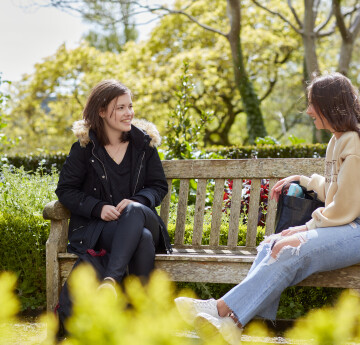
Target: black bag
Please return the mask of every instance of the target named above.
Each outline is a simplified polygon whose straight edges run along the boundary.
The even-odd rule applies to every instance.
[[[312,215],[313,211],[320,207],[324,207],[324,203],[317,198],[317,193],[313,191],[307,191],[304,187],[300,186],[304,193],[304,198],[286,195],[288,184],[283,187],[279,197],[275,222],[275,233],[278,233],[290,227],[301,225],[305,225],[306,222],[310,220]],[[297,183],[296,181],[291,183]]]

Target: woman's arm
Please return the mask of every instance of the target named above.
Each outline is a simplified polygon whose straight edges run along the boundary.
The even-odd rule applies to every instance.
[[[284,185],[294,181],[300,181],[300,175],[293,175],[288,177],[287,177],[278,181],[273,187],[271,190],[270,194],[270,198],[276,200],[277,203],[281,192]]]
[[[149,202],[149,207],[154,207],[158,206],[166,195],[168,191],[168,186],[167,182],[161,161],[156,148],[151,148],[150,154],[148,156],[146,162],[145,180],[142,188],[130,199],[137,200],[137,197],[145,197]]]
[[[334,188],[336,185],[330,186],[327,197],[332,200],[326,207],[322,207],[315,210],[312,215],[312,219],[307,224],[308,228],[311,229],[318,227],[327,227],[348,224],[356,218],[360,216],[360,157],[355,155],[348,155],[345,159],[340,167],[338,175],[333,176],[337,181],[337,188]],[[330,193],[334,195],[329,195]]]
[[[78,142],[73,144],[73,145],[60,173],[58,184],[57,188],[55,192],[58,197],[60,202],[69,209],[71,213],[80,215],[87,218],[91,218],[93,209],[97,204],[102,202],[102,201],[81,191],[81,188],[84,182],[88,168],[88,164],[85,152],[86,148],[81,148]]]
[[[312,190],[316,192],[318,197],[321,201],[325,201],[325,177],[317,174],[313,174],[311,177],[303,176],[300,177],[300,184],[308,190]]]

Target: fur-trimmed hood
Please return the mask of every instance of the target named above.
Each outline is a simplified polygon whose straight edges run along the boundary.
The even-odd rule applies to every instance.
[[[151,140],[149,145],[152,147],[158,147],[161,143],[161,137],[155,125],[152,123],[143,119],[135,119],[132,121],[132,125],[140,129],[150,136]],[[80,120],[73,123],[72,130],[73,132],[79,140],[81,147],[85,147],[90,142],[89,131],[90,127],[87,126],[84,120]]]

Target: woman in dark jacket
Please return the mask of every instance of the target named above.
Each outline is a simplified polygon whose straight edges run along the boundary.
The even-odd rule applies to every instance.
[[[96,85],[91,92],[83,112],[83,120],[75,123],[73,129],[79,140],[73,144],[65,163],[61,171],[56,193],[59,199],[71,212],[68,251],[77,254],[80,258],[89,254],[94,257],[106,255],[107,260],[102,262],[104,267],[101,276],[103,283],[100,287],[112,287],[115,282],[120,283],[127,272],[147,278],[154,266],[155,251],[172,252],[167,231],[155,209],[161,202],[168,190],[168,186],[156,147],[160,142],[160,137],[155,125],[142,120],[135,123],[130,90],[116,80],[105,80]]]

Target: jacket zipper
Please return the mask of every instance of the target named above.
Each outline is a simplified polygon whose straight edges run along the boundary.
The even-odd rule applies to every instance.
[[[133,197],[135,194],[136,188],[138,183],[140,174],[142,167],[143,160],[145,155],[145,152],[143,152],[143,155],[141,159],[140,166],[138,173],[137,179],[135,185],[133,192]]]
[[[91,140],[92,144],[93,144],[92,153],[95,158],[100,162],[103,168],[105,176],[106,181],[107,180],[107,176],[105,167],[102,161],[98,158],[94,152],[95,144],[93,140]]]

